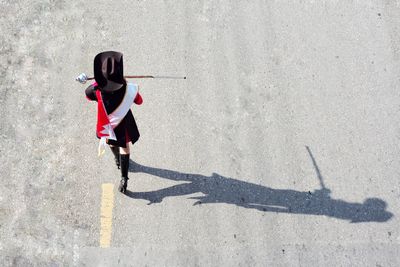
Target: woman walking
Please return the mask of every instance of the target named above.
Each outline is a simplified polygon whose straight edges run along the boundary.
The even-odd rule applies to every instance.
[[[104,146],[108,144],[115,157],[115,162],[117,166],[121,171],[121,179],[119,187],[119,191],[125,193],[127,188],[130,152],[129,142],[133,144],[139,139],[140,135],[133,115],[130,109],[133,103],[140,105],[143,101],[141,96],[138,91],[138,86],[132,83],[128,83],[124,78],[123,71],[123,57],[122,53],[111,51],[99,53],[94,59],[94,72],[95,82],[85,90],[87,99],[93,101],[97,101],[98,109],[96,134],[99,139],[99,155],[104,154]]]

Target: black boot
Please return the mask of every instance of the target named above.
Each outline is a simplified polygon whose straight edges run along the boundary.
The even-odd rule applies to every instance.
[[[116,164],[118,169],[120,169],[120,156],[119,147],[115,146],[111,147],[110,145],[110,148],[112,152],[113,153],[115,158],[115,162]]]
[[[119,187],[119,191],[123,193],[125,193],[127,188],[127,182],[129,178],[128,179],[129,161],[130,155],[128,154],[122,154],[120,155],[121,171],[121,179]]]

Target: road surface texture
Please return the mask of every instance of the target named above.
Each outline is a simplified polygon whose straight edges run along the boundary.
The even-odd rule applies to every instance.
[[[400,2],[395,0],[267,1],[55,1],[12,1],[0,0],[0,74],[0,143],[0,266],[400,266],[400,239],[400,43]],[[95,136],[96,104],[86,100],[84,93],[86,86],[73,81],[80,72],[93,73],[93,57],[105,49],[124,52],[125,74],[186,75],[188,80],[137,80],[144,100],[143,105],[131,107],[142,136],[132,150],[129,191],[125,196],[117,191],[120,176],[109,150],[102,159],[97,157],[98,141]]]

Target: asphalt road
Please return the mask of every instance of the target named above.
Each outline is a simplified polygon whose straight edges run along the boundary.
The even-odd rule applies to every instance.
[[[11,266],[400,266],[400,232],[398,211],[400,207],[400,5],[398,1],[359,0],[342,1],[8,1],[0,0],[0,111],[0,266]],[[92,74],[94,56],[105,49],[124,52],[125,74],[186,75],[188,80],[138,80],[144,104],[132,108],[141,133],[140,141],[132,148],[129,192],[123,196],[114,187],[107,199],[111,238],[108,246],[100,248],[102,223],[103,184],[118,185],[119,175],[110,153],[98,159],[95,133],[96,105],[85,99],[83,86],[73,80],[81,72]]]

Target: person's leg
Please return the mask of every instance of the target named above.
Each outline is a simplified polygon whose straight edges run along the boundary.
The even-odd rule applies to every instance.
[[[119,188],[119,191],[124,193],[126,191],[127,185],[129,167],[129,163],[130,153],[129,143],[127,143],[126,146],[126,148],[120,148],[120,153],[121,173],[121,180]]]
[[[120,168],[120,148],[116,146],[110,145],[109,146],[112,152],[113,153],[115,158],[115,162],[119,170]]]

